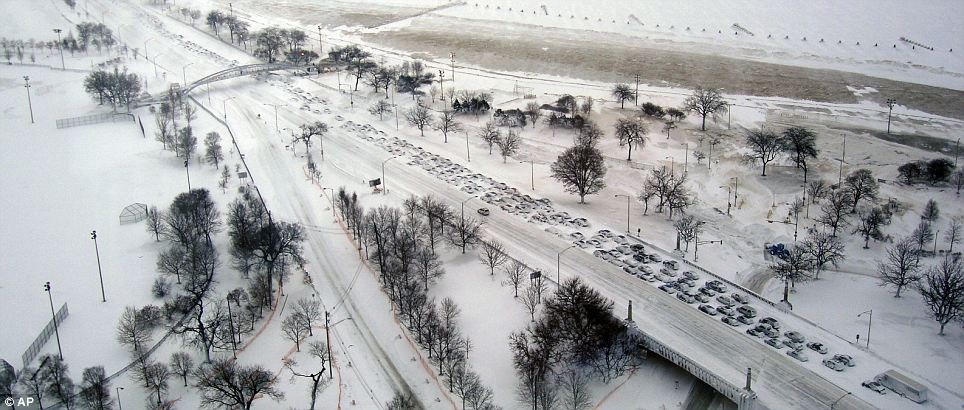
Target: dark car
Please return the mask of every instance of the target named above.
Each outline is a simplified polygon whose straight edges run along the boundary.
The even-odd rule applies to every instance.
[[[732,317],[728,316],[724,316],[722,319],[722,322],[734,327],[739,326],[740,324],[741,323]]]
[[[488,208],[479,208],[477,211],[480,215],[485,216],[491,215],[490,214],[490,212]]]
[[[814,351],[819,353],[822,354],[827,354],[828,350],[824,344],[817,342],[812,342],[807,344],[807,347]]]
[[[871,390],[880,394],[886,394],[886,390],[884,386],[878,382],[873,380],[869,380],[861,383],[862,386],[866,387]]]
[[[703,304],[699,306],[699,310],[700,310],[707,314],[711,316],[715,316],[718,314],[716,310],[713,306],[707,304]]]

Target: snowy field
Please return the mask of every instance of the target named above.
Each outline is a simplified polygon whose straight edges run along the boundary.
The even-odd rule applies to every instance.
[[[583,205],[550,176],[549,164],[572,143],[572,133],[541,126],[522,129],[522,150],[505,162],[474,135],[485,120],[462,117],[467,130],[444,141],[439,133],[427,130],[426,136],[389,116],[380,121],[365,109],[382,97],[364,86],[352,96],[335,91],[346,78],[340,74],[298,79],[274,74],[221,82],[192,94],[204,109],[192,125],[202,134],[212,130],[231,140],[220,118],[226,118],[266,203],[277,218],[303,223],[308,230],[307,265],[314,287],[293,276],[277,306],[238,354],[239,362],[264,365],[280,379],[287,401],[258,400],[255,408],[306,408],[308,383],[282,367],[283,358],[311,361],[282,336],[280,321],[297,298],[319,298],[332,313],[336,380],[320,394],[321,408],[382,408],[396,390],[411,392],[426,408],[457,408],[458,398],[452,395],[396,317],[372,267],[360,257],[341,223],[332,217],[327,188],[344,186],[359,193],[364,206],[397,205],[410,194],[438,193],[445,198],[467,198],[465,180],[446,180],[426,172],[404,147],[414,145],[531,196],[550,200],[553,209],[588,219],[588,229],[538,222],[477,200],[466,203],[466,213],[487,205],[493,212],[490,234],[509,243],[511,255],[539,261],[546,272],[555,270],[555,256],[577,232],[588,237],[600,229],[626,231],[626,195],[635,196],[649,168],[665,166],[686,169],[699,200],[689,211],[710,223],[703,237],[724,242],[700,248],[698,262],[692,249],[684,258],[773,300],[780,300],[781,284],[767,277],[762,249],[763,242],[793,242],[794,226],[780,223],[803,181],[792,165],[770,166],[766,179],[742,163],[742,132],[767,124],[782,128],[789,120],[781,112],[805,113],[805,124],[817,131],[820,154],[809,177],[836,181],[842,136],[848,139],[844,172],[864,166],[886,181],[896,180],[896,166],[912,159],[937,157],[938,153],[877,138],[867,130],[879,130],[884,119],[876,103],[820,104],[792,99],[728,96],[735,104],[731,118],[716,118],[707,127],[724,138],[710,163],[694,161],[692,149],[706,149],[694,115],[666,138],[657,121],[649,121],[650,142],[627,162],[624,149],[608,134],[599,145],[609,166],[606,188]],[[83,72],[114,56],[104,52],[66,56],[67,72],[59,71],[60,55],[43,51],[34,56],[38,65],[0,65],[0,145],[0,227],[0,299],[8,302],[0,312],[4,333],[0,356],[20,368],[19,356],[50,317],[43,282],[51,281],[54,306],[67,302],[71,313],[60,329],[64,353],[76,381],[85,366],[104,365],[109,375],[132,360],[115,340],[114,327],[124,307],[162,302],[149,295],[158,253],[164,249],[140,224],[120,225],[117,214],[128,204],[138,202],[163,208],[188,185],[182,161],[154,140],[153,115],[143,108],[133,112],[144,123],[122,122],[57,130],[53,119],[110,111],[82,92]],[[962,90],[964,31],[949,20],[964,13],[960,2],[942,1],[909,7],[897,2],[785,2],[760,8],[761,1],[612,2],[603,10],[568,0],[550,4],[483,0],[456,4],[426,0],[401,0],[326,4],[342,13],[367,9],[357,22],[371,21],[376,28],[327,26],[325,35],[354,41],[359,34],[403,29],[417,13],[437,7],[436,16],[626,35],[662,47],[809,67],[832,68]],[[871,242],[869,251],[848,231],[845,263],[812,283],[798,285],[790,299],[799,318],[764,306],[760,311],[825,340],[832,350],[857,356],[861,366],[842,375],[831,373],[814,358],[802,366],[881,408],[959,408],[964,401],[964,331],[955,323],[940,337],[915,290],[898,299],[877,284],[875,265],[888,244]],[[529,324],[528,314],[497,275],[490,276],[473,250],[464,255],[450,249],[442,257],[447,274],[430,290],[430,296],[455,298],[462,310],[460,324],[474,345],[468,359],[504,409],[520,408],[507,336]],[[120,1],[115,9],[98,0],[90,4],[91,14],[108,22],[131,47],[149,48],[153,62],[128,59],[123,65],[147,79],[148,90],[156,93],[185,76],[190,81],[229,66],[257,61],[242,51],[140,2]],[[531,87],[540,103],[552,103],[562,92],[599,98],[591,117],[606,129],[631,112],[608,100],[610,84],[601,80],[491,71],[484,66],[460,67],[458,80],[445,85],[492,91],[495,108],[521,108],[529,101],[515,94],[516,85]],[[676,408],[686,400],[696,379],[664,360],[653,359],[631,374],[590,388],[596,409]],[[884,230],[896,238],[913,231],[925,202],[934,197],[941,205],[940,227],[955,216],[964,216],[964,206],[951,189],[911,188],[885,181],[880,197],[900,199],[909,209]],[[84,20],[59,2],[10,3],[13,18],[0,25],[2,37],[50,39],[52,29]],[[893,394],[879,398],[858,383],[891,366],[905,369],[933,388],[931,403],[917,407]],[[303,145],[290,150],[289,130],[316,118],[329,124],[319,184],[305,178]],[[315,3],[300,0],[267,7],[275,14],[256,14],[266,6],[250,1],[234,2],[234,9],[262,25],[301,22],[310,34]],[[665,250],[675,247],[673,222],[632,200],[628,231]],[[904,110],[894,129],[953,142],[962,123],[920,111]],[[194,161],[189,169],[192,188],[207,187],[224,215],[240,181],[233,177],[226,192],[217,188],[218,170]],[[631,293],[608,268],[585,275],[608,291],[620,316]],[[221,295],[245,282],[230,266],[226,234],[214,239],[222,253],[217,292]],[[640,100],[678,107],[689,90],[645,85]],[[124,404],[136,408],[149,393],[124,375],[111,386],[126,387]],[[175,380],[168,395],[181,408],[197,408],[198,395]],[[365,181],[380,176],[379,162],[396,155],[387,170],[388,195],[371,194]],[[854,335],[866,333],[866,317],[856,315],[871,308],[875,313],[870,350],[853,343]],[[563,272],[577,274],[593,248],[563,256]],[[101,302],[91,230],[97,230],[107,303]],[[418,51],[384,48],[375,55],[393,64]],[[161,361],[177,350],[191,350],[172,337],[155,353]],[[35,124],[31,124],[21,77],[30,76]],[[740,199],[725,216],[731,181],[738,178]],[[900,35],[934,47],[935,51],[911,50]],[[241,163],[233,148],[225,161],[233,168]],[[200,0],[185,3],[208,10],[214,3]],[[803,217],[799,235],[816,222]],[[271,104],[280,104],[277,129]],[[400,112],[412,103],[400,94]],[[446,60],[439,56],[434,65],[444,69]],[[52,339],[43,352],[57,351]],[[322,327],[311,340],[324,340]],[[512,243],[534,237],[539,243]],[[730,27],[734,22],[754,35]],[[380,142],[373,130],[389,137]]]

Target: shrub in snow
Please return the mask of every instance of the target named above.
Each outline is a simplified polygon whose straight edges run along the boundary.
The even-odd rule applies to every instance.
[[[160,325],[164,317],[161,308],[155,305],[147,305],[139,310],[138,315],[139,319],[147,326],[152,328]]]
[[[152,288],[152,294],[157,298],[163,298],[170,294],[171,289],[171,285],[169,281],[162,277],[158,277],[154,282]]]

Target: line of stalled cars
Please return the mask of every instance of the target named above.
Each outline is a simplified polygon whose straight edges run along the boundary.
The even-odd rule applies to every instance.
[[[746,295],[736,291],[730,292],[726,284],[717,279],[701,281],[700,275],[690,270],[681,271],[681,264],[675,260],[664,260],[654,252],[649,252],[643,244],[632,243],[624,236],[603,229],[587,239],[580,231],[571,234],[575,244],[583,248],[594,247],[593,255],[616,265],[628,274],[650,283],[687,304],[693,305],[702,312],[713,317],[719,317],[722,322],[732,327],[746,326],[745,333],[750,336],[762,339],[765,344],[779,350],[785,349],[788,356],[802,362],[809,361],[808,351],[820,355],[829,355],[828,347],[817,341],[807,341],[803,335],[793,330],[781,330],[781,324],[778,319],[771,317],[757,318],[758,313]],[[842,371],[857,364],[850,355],[836,354],[821,361],[825,366],[836,371]]]

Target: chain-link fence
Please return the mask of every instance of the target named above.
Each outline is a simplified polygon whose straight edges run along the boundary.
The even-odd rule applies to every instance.
[[[55,332],[55,327],[53,319],[51,319],[37,337],[22,355],[22,362],[24,369],[33,360],[53,333]],[[54,316],[58,325],[68,316],[69,312],[65,303],[59,309]]]
[[[107,122],[128,121],[134,122],[135,120],[134,115],[129,113],[107,113],[103,114],[98,114],[76,117],[60,119],[56,120],[56,125],[57,129],[61,129]]]

